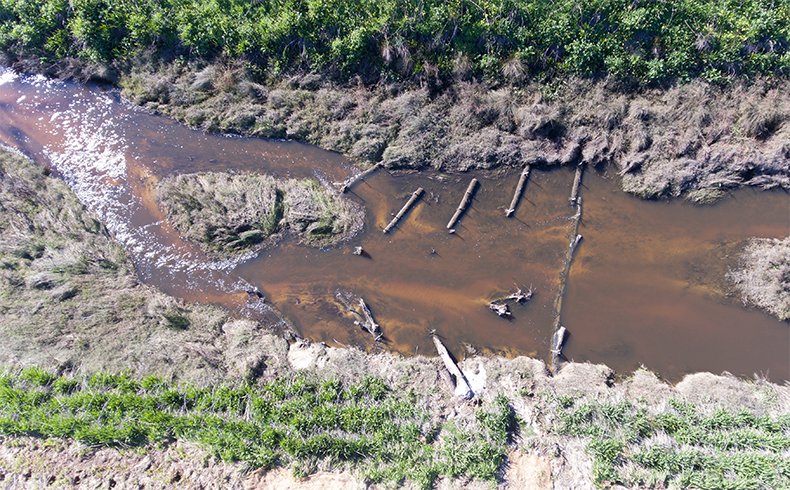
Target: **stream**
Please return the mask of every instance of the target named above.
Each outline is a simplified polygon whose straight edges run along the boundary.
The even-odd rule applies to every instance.
[[[548,360],[555,302],[574,209],[568,204],[574,169],[534,168],[514,217],[505,218],[519,172],[447,174],[376,171],[346,194],[366,207],[365,230],[349,242],[329,249],[308,248],[288,237],[255,257],[239,262],[209,260],[197,245],[184,241],[170,226],[154,198],[157,181],[174,174],[208,171],[253,171],[284,178],[314,178],[329,186],[359,172],[341,155],[296,142],[206,134],[163,117],[151,115],[120,98],[117,90],[18,75],[0,68],[0,142],[49,167],[54,175],[65,180],[85,205],[98,215],[131,255],[140,280],[184,300],[218,304],[243,317],[278,319],[266,304],[244,292],[255,288],[290,321],[300,334],[312,340],[373,351],[383,349],[402,353],[436,355],[428,332],[435,330],[459,359],[471,352],[510,356],[529,355]],[[574,254],[560,320],[570,334],[563,353],[570,360],[603,363],[623,374],[643,365],[676,382],[686,373],[704,371],[749,376],[758,373],[774,381],[790,380],[790,329],[787,324],[743,304],[724,278],[750,236],[780,238],[790,234],[790,200],[785,192],[736,191],[715,205],[697,206],[679,201],[642,201],[620,191],[617,175],[606,168],[586,170],[581,191],[584,210],[579,232],[584,237]],[[376,342],[342,313],[338,295],[364,298],[384,331],[384,342]],[[532,288],[535,294],[528,303],[511,305],[512,318],[500,318],[487,307],[489,302],[518,288]],[[473,176],[480,181],[474,201],[451,235],[445,227]],[[425,188],[424,195],[394,230],[386,234],[381,231],[417,187]],[[362,257],[351,253],[356,245],[365,248]]]

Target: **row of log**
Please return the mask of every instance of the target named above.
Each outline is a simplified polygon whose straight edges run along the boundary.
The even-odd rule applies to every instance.
[[[571,195],[569,200],[571,205],[577,207],[577,212],[573,218],[571,238],[566,254],[563,270],[560,275],[560,285],[555,304],[555,318],[553,329],[551,353],[552,357],[551,366],[553,372],[557,373],[567,330],[559,324],[562,301],[574,251],[582,237],[577,233],[582,209],[579,194],[584,167],[581,163],[576,168]],[[433,335],[435,345],[448,370],[456,380],[456,395],[468,398],[474,395],[466,380],[439,339]],[[515,293],[491,302],[489,308],[503,318],[511,316],[507,301],[523,302],[530,299],[533,292],[531,287],[526,293],[519,287]],[[369,332],[378,340],[382,338],[381,328],[375,321],[365,302],[360,297],[359,304],[362,311],[362,316],[349,306],[348,310],[358,318],[354,323]],[[456,230],[453,228],[472,202],[478,180],[473,177],[455,212],[445,227],[452,233]],[[531,165],[527,164],[521,173],[509,207],[504,212],[508,218],[513,215],[522,196],[531,171]],[[384,233],[390,232],[422,195],[425,190],[421,187],[416,190],[384,229]],[[364,178],[382,165],[378,164],[343,183],[341,191],[346,192],[353,183]]]

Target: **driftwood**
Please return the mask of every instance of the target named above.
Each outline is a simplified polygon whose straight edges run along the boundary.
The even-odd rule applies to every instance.
[[[409,199],[391,221],[383,230],[384,233],[388,233],[392,229],[415,202],[419,199],[423,192],[423,188],[421,187],[414,191]]]
[[[563,263],[563,268],[560,274],[560,279],[557,297],[555,303],[553,334],[555,337],[562,328],[564,336],[564,328],[560,324],[560,320],[562,304],[574,252],[582,238],[582,236],[578,234],[579,224],[581,220],[582,212],[582,200],[580,196],[577,201],[577,213],[572,217],[571,236],[569,245],[566,251],[566,256]],[[552,359],[551,366],[552,372],[557,373],[559,369],[559,353],[555,353],[552,348]]]
[[[511,317],[511,312],[510,312],[507,304],[503,303],[493,302],[489,304],[489,308],[495,312],[501,317]]]
[[[553,357],[558,357],[562,355],[562,350],[565,339],[566,333],[566,328],[562,326],[554,333],[552,340],[552,347],[551,352]]]
[[[345,180],[342,184],[340,190],[341,193],[346,193],[350,188],[353,184],[369,175],[382,166],[382,163],[378,163],[360,173]]]
[[[365,317],[364,321],[355,321],[354,324],[359,326],[367,331],[374,336],[376,340],[380,339],[382,335],[380,326],[375,322],[371,313],[364,300],[361,297],[359,300],[359,304]]]
[[[464,399],[471,399],[474,395],[474,394],[465,377],[452,358],[446,348],[436,335],[431,335],[438,353],[444,363],[446,368],[455,379],[456,384],[455,391],[455,395]]]
[[[447,225],[447,229],[452,230],[455,224],[471,202],[472,195],[478,182],[476,178],[473,178],[468,187],[465,194],[458,207],[456,211],[450,220]]]
[[[526,292],[517,286],[516,291],[508,295],[498,299],[496,299],[489,304],[489,308],[501,317],[510,317],[511,315],[507,302],[512,301],[520,304],[530,300],[533,294],[533,290],[531,286]]]
[[[381,339],[383,335],[380,325],[376,323],[368,307],[362,298],[360,298],[358,304],[362,311],[361,315],[350,302],[342,293],[338,291],[335,296],[343,305],[354,318],[354,324],[369,332],[375,339],[377,341]]]
[[[572,206],[574,206],[578,203],[579,195],[578,197],[581,181],[583,169],[583,164],[579,164],[576,169],[573,185],[571,196],[569,200]]]
[[[522,194],[531,170],[531,165],[527,164],[524,168],[521,174],[516,188],[509,208],[505,212],[505,216],[510,217],[515,211],[515,209]]]

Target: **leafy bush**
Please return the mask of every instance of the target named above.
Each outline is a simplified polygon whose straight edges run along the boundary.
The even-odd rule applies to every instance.
[[[746,0],[741,2],[586,0],[582,2],[535,0],[500,0],[481,2],[330,0],[245,2],[240,0],[144,0],[136,3],[119,0],[1,0],[0,5],[0,48],[20,53],[34,52],[44,57],[76,56],[96,61],[109,61],[152,50],[175,52],[183,56],[240,58],[274,73],[307,69],[338,71],[349,77],[358,74],[398,78],[411,76],[428,78],[435,73],[450,76],[470,70],[487,79],[505,78],[519,84],[524,67],[532,73],[559,72],[588,76],[606,73],[647,83],[660,82],[668,78],[703,76],[710,80],[722,80],[738,74],[789,74],[790,8],[787,0]]]

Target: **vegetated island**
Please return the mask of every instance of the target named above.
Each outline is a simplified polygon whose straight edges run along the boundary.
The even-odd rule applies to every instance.
[[[364,212],[361,207],[312,179],[279,181],[273,177],[251,173],[205,173],[173,176],[160,182],[157,191],[157,197],[169,220],[180,233],[187,238],[201,244],[209,256],[220,258],[251,253],[274,241],[276,235],[289,231],[296,233],[302,243],[315,246],[330,246],[349,239],[362,229]]]
[[[471,404],[452,397],[452,381],[435,359],[410,359],[283,341],[262,325],[232,318],[211,306],[184,304],[138,283],[126,256],[63,184],[22,158],[2,153],[2,326],[4,333],[0,431],[5,439],[0,456],[3,480],[17,485],[122,483],[157,488],[187,481],[195,486],[268,484],[268,474],[254,473],[245,483],[239,470],[280,466],[330,479],[322,470],[352,470],[359,485],[470,486],[486,481],[534,488],[613,486],[720,488],[784,488],[790,485],[790,395],[786,386],[697,373],[672,388],[644,369],[618,382],[604,366],[570,364],[552,378],[539,360],[470,358],[460,364],[478,396]],[[680,196],[708,203],[741,186],[790,189],[788,102],[790,11],[787,1],[726,3],[671,2],[332,2],[139,2],[38,0],[0,3],[0,50],[5,65],[55,76],[106,81],[119,85],[130,100],[205,130],[299,139],[389,168],[438,168],[444,170],[586,163],[617,165],[625,190],[647,198]],[[788,275],[772,273],[782,265],[769,261],[764,279],[787,290]],[[760,286],[750,301],[784,297]],[[129,446],[144,448],[143,454],[116,451]],[[107,470],[106,458],[117,460],[119,471]],[[187,222],[182,233],[203,230]],[[241,240],[245,225],[232,229]]]

